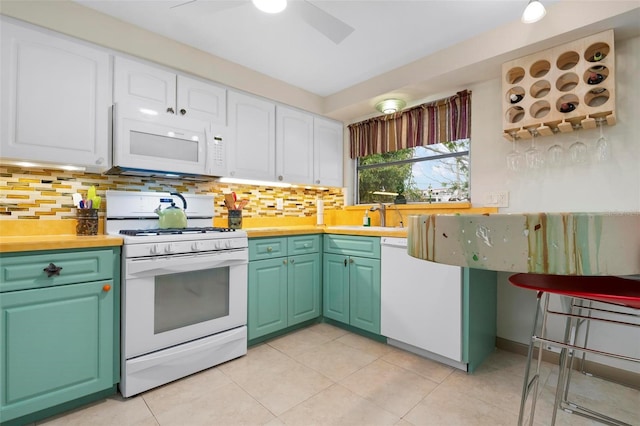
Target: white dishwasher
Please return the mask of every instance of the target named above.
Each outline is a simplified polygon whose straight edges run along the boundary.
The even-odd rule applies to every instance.
[[[461,369],[466,370],[466,364],[462,363],[462,267],[445,265],[414,258],[407,253],[407,238],[382,237],[381,242],[381,334],[387,338],[390,344]]]

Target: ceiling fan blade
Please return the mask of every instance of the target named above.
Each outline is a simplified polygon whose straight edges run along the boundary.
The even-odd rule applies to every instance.
[[[317,30],[335,43],[339,44],[354,31],[354,28],[339,19],[328,13],[306,0],[301,1],[292,1],[288,3],[293,6],[302,19]]]
[[[183,6],[194,2],[198,0],[186,0],[188,1],[183,1],[181,2],[170,6],[170,10],[171,9]]]
[[[185,9],[198,8],[198,11],[202,13],[215,13],[217,12],[246,4],[249,0],[184,0],[178,2],[170,7],[170,9],[175,9],[185,7]]]

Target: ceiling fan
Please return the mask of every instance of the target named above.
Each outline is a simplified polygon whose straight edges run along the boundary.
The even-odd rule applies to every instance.
[[[344,39],[354,31],[354,28],[332,15],[323,10],[307,0],[288,1],[288,8],[308,24],[312,27],[331,40],[336,44],[340,44]],[[196,3],[206,3],[208,12],[212,13],[239,6],[244,6],[252,2],[249,0],[190,0],[186,1],[182,1],[170,7],[175,8],[192,5]]]

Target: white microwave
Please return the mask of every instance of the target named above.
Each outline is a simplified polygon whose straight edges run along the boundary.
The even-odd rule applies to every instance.
[[[197,178],[201,176],[223,176],[227,173],[224,129],[212,129],[210,123],[194,119],[167,113],[160,113],[132,104],[120,103],[113,106],[113,133],[112,168],[105,173],[141,176]]]

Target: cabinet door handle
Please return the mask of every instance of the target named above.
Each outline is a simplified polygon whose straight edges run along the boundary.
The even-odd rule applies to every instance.
[[[289,262],[293,264],[295,260],[294,259],[290,259],[292,260]]]
[[[347,260],[345,257],[344,261],[344,265],[346,268],[347,264]]]
[[[60,271],[64,268],[56,266],[54,263],[50,263],[47,267],[42,270],[47,273],[47,277],[49,278],[55,275],[56,276],[60,276]]]
[[[284,266],[285,265],[287,264],[287,260],[285,258],[283,261]]]
[[[102,288],[103,291],[105,292],[109,292],[111,289],[111,285],[107,284],[105,284]]]
[[[175,114],[175,112],[173,108],[172,107],[168,107],[166,111],[168,113]]]
[[[180,111],[181,115],[185,115],[187,111],[184,109],[180,109]]]
[[[354,261],[351,257],[349,260],[350,265],[351,264],[355,263],[354,262]]]

